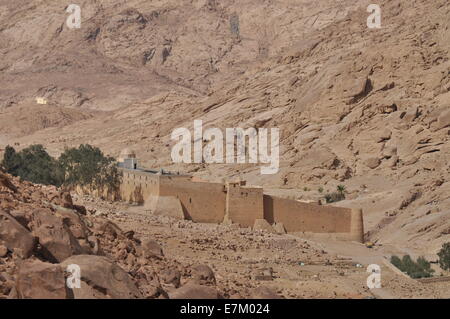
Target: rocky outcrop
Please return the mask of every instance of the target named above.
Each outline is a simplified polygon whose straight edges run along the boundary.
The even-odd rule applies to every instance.
[[[58,216],[49,209],[38,209],[33,212],[33,219],[31,225],[33,234],[37,237],[42,248],[42,254],[49,260],[57,262],[61,262],[67,258],[75,254],[80,254],[84,252],[77,239],[73,234],[68,226],[64,223],[64,219]]]
[[[26,258],[30,257],[34,250],[36,241],[33,235],[22,225],[13,217],[9,214],[0,210],[0,244],[4,245],[7,249],[12,251],[21,257]]]
[[[37,260],[26,260],[20,264],[15,287],[18,298],[25,299],[64,299],[68,298],[68,291],[66,286],[66,282],[63,270],[60,265],[48,263]]]

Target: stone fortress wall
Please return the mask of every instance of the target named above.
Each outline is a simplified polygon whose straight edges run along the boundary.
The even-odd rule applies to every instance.
[[[246,187],[245,182],[229,183],[213,183],[192,180],[192,176],[168,174],[163,172],[145,170],[122,166],[123,178],[120,190],[120,196],[122,200],[142,204],[149,210],[156,214],[163,214],[178,218],[190,219],[195,222],[210,223],[236,223],[244,227],[253,227],[257,220],[259,226],[263,221],[269,229],[273,225],[282,225],[287,233],[298,233],[323,236],[336,239],[363,242],[363,223],[362,210],[320,205],[281,198],[264,194],[263,189],[254,187]]]

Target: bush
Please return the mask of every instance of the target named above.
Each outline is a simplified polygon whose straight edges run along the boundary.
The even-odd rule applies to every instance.
[[[415,263],[409,255],[405,255],[401,260],[398,256],[391,256],[391,263],[403,272],[408,274],[410,277],[415,279],[431,277],[434,271],[431,267],[430,263],[423,257],[419,257]]]
[[[336,189],[336,192],[331,193],[327,193],[324,197],[326,201],[326,203],[331,203],[340,201],[345,199],[345,197],[346,189],[344,185],[338,185]],[[323,192],[323,187],[322,190]]]
[[[450,270],[450,243],[444,243],[442,247],[438,254],[439,258],[439,263],[441,268],[445,270]]]
[[[345,195],[343,193],[337,192],[332,192],[334,193],[329,193],[325,195],[326,204],[327,203],[331,203],[340,201],[344,199],[345,199]]]

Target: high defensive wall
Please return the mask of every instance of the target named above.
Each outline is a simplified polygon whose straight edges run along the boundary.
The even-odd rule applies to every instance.
[[[318,204],[305,203],[264,194],[263,189],[256,187],[246,187],[245,182],[229,183],[211,183],[203,181],[194,181],[191,176],[166,173],[162,171],[154,171],[135,168],[135,161],[130,161],[131,166],[122,165],[123,178],[120,190],[120,196],[122,200],[145,205],[148,210],[158,214],[166,214],[174,217],[190,219],[196,222],[213,223],[229,222],[238,224],[244,227],[253,227],[256,220],[265,219],[270,225],[277,224],[282,224],[288,233],[316,234],[342,240],[363,241],[363,221],[362,210],[320,205]]]

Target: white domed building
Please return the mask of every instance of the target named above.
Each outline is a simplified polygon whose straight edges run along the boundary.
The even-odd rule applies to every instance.
[[[118,166],[126,169],[137,169],[137,162],[136,153],[132,150],[126,148],[121,151],[121,152],[118,159]]]

